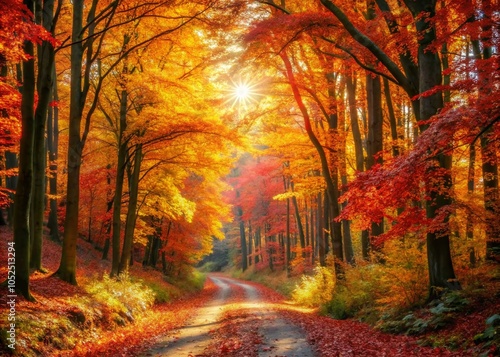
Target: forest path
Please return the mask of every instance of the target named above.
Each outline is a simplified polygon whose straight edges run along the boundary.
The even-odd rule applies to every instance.
[[[238,280],[218,275],[208,276],[218,288],[218,293],[203,307],[193,312],[193,317],[181,328],[171,332],[163,337],[148,351],[144,352],[141,356],[169,356],[173,357],[190,356],[250,356],[267,357],[276,356],[299,357],[313,357],[314,354],[306,339],[306,333],[299,327],[290,322],[279,317],[272,304],[266,301],[261,294],[255,284],[251,285]]]

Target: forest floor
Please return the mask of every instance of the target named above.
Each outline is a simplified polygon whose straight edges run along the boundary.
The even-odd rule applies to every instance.
[[[47,273],[34,272],[31,281],[32,292],[37,301],[32,303],[18,297],[16,303],[17,342],[16,355],[27,356],[191,356],[207,357],[228,356],[290,356],[493,356],[499,351],[481,349],[473,345],[454,351],[443,348],[422,347],[419,337],[383,333],[364,323],[352,320],[335,320],[318,314],[317,310],[301,308],[273,290],[256,283],[235,279],[219,274],[210,274],[202,290],[187,293],[165,283],[163,288],[170,289],[171,301],[156,304],[122,323],[116,323],[112,308],[97,305],[86,288],[96,280],[102,280],[109,268],[109,262],[101,260],[100,253],[84,241],[79,242],[78,256],[79,286],[68,285],[52,275],[57,269],[61,248],[56,242],[45,240],[43,260]],[[469,311],[446,328],[433,333],[434,338],[444,338],[450,335],[470,337],[483,331],[485,318],[500,311],[500,304],[482,306],[476,304],[470,306]],[[7,242],[12,240],[12,234],[5,226],[0,228],[0,279],[5,279],[7,270]],[[0,293],[2,323],[0,333],[0,356],[12,352],[5,345],[6,288],[1,288]],[[159,273],[151,270],[144,272],[141,266],[135,265],[131,270],[131,276],[136,275],[142,279],[162,279]]]

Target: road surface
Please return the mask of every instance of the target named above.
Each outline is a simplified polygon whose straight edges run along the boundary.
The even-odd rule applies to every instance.
[[[202,356],[206,357],[230,355],[243,355],[265,357],[283,356],[290,357],[314,357],[313,351],[305,338],[306,334],[300,327],[279,317],[277,313],[270,304],[263,299],[255,287],[238,280],[210,274],[209,278],[218,286],[218,291],[214,298],[203,307],[194,311],[192,316],[185,326],[160,338],[152,348],[140,355],[144,357],[162,357]],[[254,329],[251,336],[256,336],[255,343],[245,344],[247,351],[242,350],[240,343],[239,354],[235,354],[233,350],[227,348],[225,342],[231,338],[231,333],[221,336],[217,331],[230,328],[234,330],[234,335],[245,335],[245,330]],[[234,302],[237,295],[237,303]]]

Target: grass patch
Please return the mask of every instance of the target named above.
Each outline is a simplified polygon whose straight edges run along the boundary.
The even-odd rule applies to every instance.
[[[195,269],[191,269],[191,271],[187,273],[181,278],[177,277],[175,278],[167,276],[164,277],[164,280],[175,287],[180,291],[184,292],[191,293],[198,291],[202,289],[204,285],[206,277],[205,273]]]
[[[165,284],[161,282],[153,281],[144,281],[143,284],[153,292],[155,299],[155,304],[167,303],[180,296],[181,295],[181,291],[177,289],[171,288],[169,289],[165,288]]]
[[[198,269],[201,272],[205,273],[214,272],[219,272],[222,270],[223,266],[220,262],[212,261],[208,261],[196,269]]]
[[[291,298],[294,290],[297,284],[300,280],[300,277],[295,276],[289,278],[284,270],[276,271],[271,271],[268,267],[259,269],[256,269],[253,265],[244,272],[239,269],[234,268],[227,271],[228,274],[234,278],[256,282],[268,287],[278,292],[287,297]]]

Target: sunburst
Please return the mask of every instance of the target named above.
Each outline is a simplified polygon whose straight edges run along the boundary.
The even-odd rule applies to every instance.
[[[258,90],[259,88],[259,84],[246,80],[241,79],[237,81],[231,80],[231,86],[228,90],[229,95],[228,98],[227,103],[231,103],[231,108],[236,106],[240,109],[245,109],[252,103],[258,103],[259,99],[262,95]]]
[[[245,101],[250,97],[251,93],[251,89],[247,84],[243,83],[239,84],[234,88],[234,97],[239,101]]]

